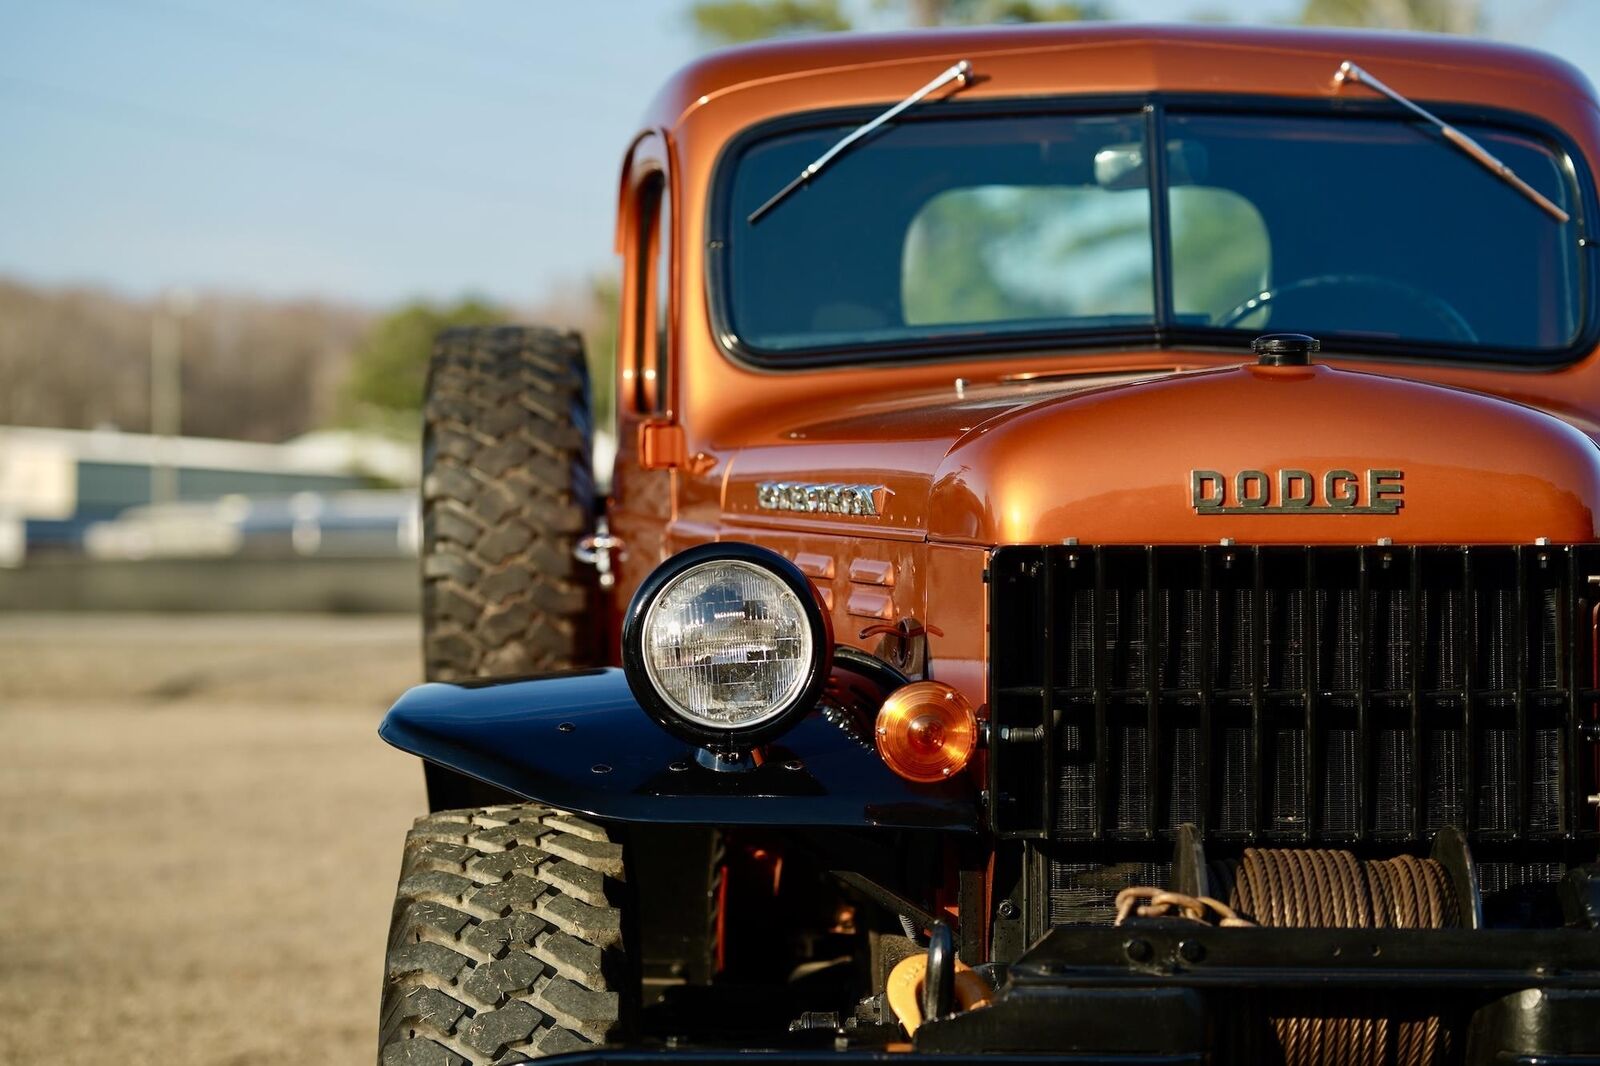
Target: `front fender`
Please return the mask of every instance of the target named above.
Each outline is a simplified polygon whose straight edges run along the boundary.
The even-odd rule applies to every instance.
[[[748,769],[711,769],[703,752],[665,731],[636,703],[621,669],[609,668],[505,682],[430,683],[408,690],[390,710],[378,731],[385,741],[411,754],[537,802],[602,819],[661,823],[919,829],[976,832],[978,821],[974,787],[966,779],[925,785],[904,781],[886,767],[861,729],[836,724],[817,710],[761,751]]]

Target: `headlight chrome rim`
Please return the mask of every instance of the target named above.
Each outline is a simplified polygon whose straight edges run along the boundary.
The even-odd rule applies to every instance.
[[[641,656],[653,691],[681,718],[707,729],[718,729],[717,725],[699,718],[695,712],[671,694],[668,680],[660,673],[654,657],[643,648],[664,602],[699,570],[715,568],[733,568],[757,575],[758,579],[775,580],[775,575],[769,569],[741,560],[717,558],[683,570],[666,582],[647,608],[641,626]],[[783,714],[803,691],[807,680],[803,669],[787,684],[772,708],[757,717],[743,720],[731,729],[754,729]],[[778,578],[777,584],[801,615],[801,658],[808,661],[814,658],[816,636],[805,613],[803,599]]]
[[[783,732],[816,706],[827,678],[832,654],[832,634],[829,622],[808,579],[791,561],[768,549],[745,543],[721,542],[692,547],[664,562],[642,583],[629,606],[622,629],[622,654],[624,668],[632,693],[649,715],[669,732],[700,745],[718,750],[758,746]],[[757,719],[722,728],[692,718],[658,687],[656,674],[644,647],[653,612],[664,596],[695,570],[715,562],[737,564],[774,579],[792,594],[800,609],[808,645],[808,658],[799,681],[786,692],[784,700]]]

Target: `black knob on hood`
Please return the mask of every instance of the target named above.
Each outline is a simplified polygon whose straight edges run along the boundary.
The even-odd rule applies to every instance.
[[[1307,365],[1311,362],[1311,354],[1320,350],[1320,341],[1308,335],[1293,333],[1260,335],[1252,341],[1252,350],[1258,357],[1258,364],[1274,366]]]

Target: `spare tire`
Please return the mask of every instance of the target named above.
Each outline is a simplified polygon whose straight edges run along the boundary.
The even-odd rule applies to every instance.
[[[425,676],[431,681],[521,675],[594,665],[597,647],[595,570],[574,557],[580,539],[592,530],[595,512],[589,379],[582,342],[576,334],[542,327],[457,328],[439,336],[431,361],[425,401],[421,547]]]

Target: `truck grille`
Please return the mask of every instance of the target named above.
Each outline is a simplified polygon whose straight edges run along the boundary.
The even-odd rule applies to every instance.
[[[1587,546],[1145,547],[1061,545],[1002,547],[991,559],[991,818],[1001,837],[1061,840],[1152,840],[1192,822],[1208,839],[1285,842],[1421,841],[1448,825],[1486,842],[1594,835],[1596,694],[1592,626],[1600,548]]]

